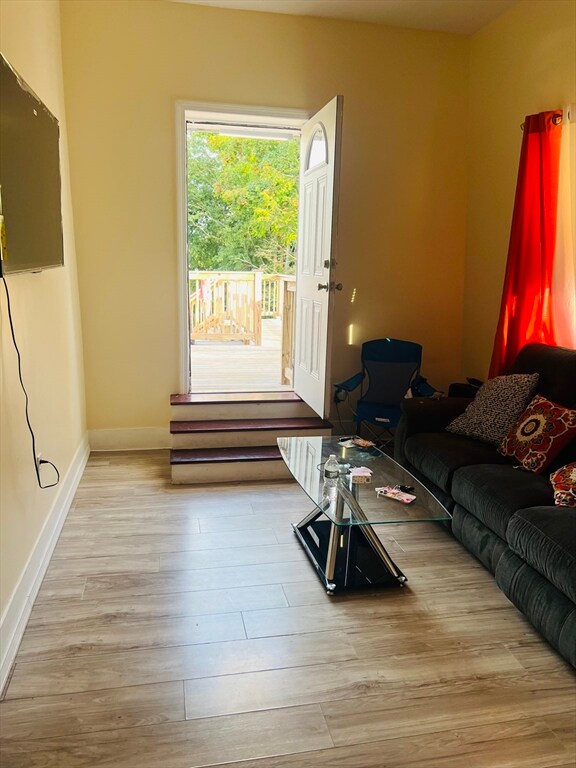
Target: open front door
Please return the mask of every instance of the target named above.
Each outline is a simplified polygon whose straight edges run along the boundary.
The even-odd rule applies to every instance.
[[[294,369],[294,391],[320,416],[327,417],[330,410],[329,343],[334,286],[332,278],[336,235],[337,201],[343,96],[337,96],[302,127],[301,144],[296,303],[296,323]]]

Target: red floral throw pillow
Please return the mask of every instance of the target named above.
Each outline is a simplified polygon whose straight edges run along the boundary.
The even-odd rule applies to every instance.
[[[554,472],[550,476],[554,491],[554,496],[555,506],[576,507],[576,462],[572,462]]]
[[[525,469],[538,473],[543,471],[565,446],[576,437],[576,411],[556,404],[537,394],[530,403],[515,425],[501,443],[499,450],[503,455],[513,457],[519,461]]]

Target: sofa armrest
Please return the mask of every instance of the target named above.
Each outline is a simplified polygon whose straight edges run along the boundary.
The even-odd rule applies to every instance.
[[[472,400],[471,398],[464,398],[449,397],[440,399],[420,398],[404,399],[402,406],[403,413],[395,432],[394,443],[394,459],[401,464],[405,465],[404,450],[404,444],[407,438],[416,433],[442,432],[448,424],[465,410]]]

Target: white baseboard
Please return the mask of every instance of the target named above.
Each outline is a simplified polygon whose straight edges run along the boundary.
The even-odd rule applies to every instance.
[[[0,691],[2,691],[7,680],[32,608],[53,551],[84,470],[90,451],[86,436],[78,447],[66,475],[62,478],[59,491],[55,497],[54,502],[18,583],[0,620]]]
[[[160,427],[147,427],[145,428],[130,428],[110,429],[90,430],[88,434],[91,451],[149,450],[170,448],[170,434],[168,428]]]

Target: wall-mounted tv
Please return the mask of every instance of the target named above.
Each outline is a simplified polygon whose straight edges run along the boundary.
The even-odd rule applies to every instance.
[[[61,183],[58,121],[0,53],[0,195],[5,228],[2,253],[2,272],[7,273],[35,271],[64,265],[61,205]]]

